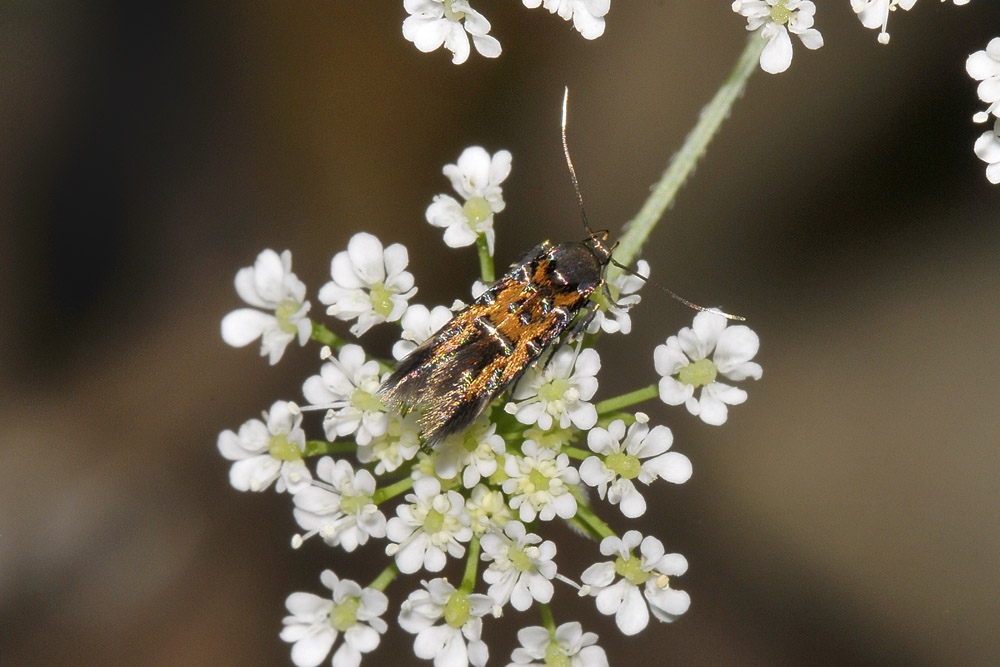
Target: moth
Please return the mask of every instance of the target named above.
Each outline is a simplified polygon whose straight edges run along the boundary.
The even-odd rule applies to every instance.
[[[593,232],[587,220],[577,176],[570,157],[566,135],[568,88],[563,99],[561,134],[563,151],[588,237],[579,242],[552,243],[546,240],[530,249],[469,306],[459,312],[432,337],[403,359],[378,389],[383,404],[404,413],[415,408],[423,410],[418,420],[425,448],[431,448],[445,438],[468,428],[498,396],[517,382],[545,351],[560,341],[571,340],[584,330],[598,309],[592,295],[601,288],[611,303],[615,303],[603,277],[609,263],[646,280],[611,257],[617,243],[608,247],[608,231]],[[662,287],[670,296],[697,310],[707,310]],[[730,319],[744,319],[716,311]]]
[[[612,260],[607,231],[590,233],[584,241],[553,244],[547,240],[531,248],[469,306],[459,312],[435,334],[401,361],[379,389],[382,403],[403,412],[419,406],[423,411],[418,420],[425,447],[432,447],[448,436],[467,429],[491,402],[517,381],[545,351],[567,333],[574,335],[585,328],[597,307],[590,297],[604,285],[604,270]]]

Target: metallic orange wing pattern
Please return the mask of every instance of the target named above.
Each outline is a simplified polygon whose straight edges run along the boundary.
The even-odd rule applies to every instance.
[[[550,346],[560,338],[570,325],[579,320],[582,310],[592,310],[591,294],[603,285],[603,271],[610,259],[610,252],[604,244],[608,232],[597,232],[581,242],[570,242],[554,245],[547,241],[532,248],[468,307],[458,313],[431,338],[404,358],[380,388],[381,399],[386,406],[405,412],[415,408],[421,411],[419,422],[425,446],[432,447],[449,435],[463,431]]]

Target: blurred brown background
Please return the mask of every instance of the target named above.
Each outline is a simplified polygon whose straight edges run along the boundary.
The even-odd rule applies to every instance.
[[[561,88],[572,88],[570,138],[592,222],[615,231],[632,216],[744,45],[744,23],[724,2],[614,1],[603,38],[588,43],[557,18],[514,1],[477,0],[505,51],[501,58],[453,66],[445,52],[423,55],[401,37],[402,2],[70,2],[9,0],[0,5],[0,274],[2,394],[0,466],[0,662],[4,665],[291,665],[278,635],[285,596],[296,589],[319,592],[322,567],[365,582],[384,562],[377,545],[350,556],[316,543],[294,552],[289,497],[234,492],[214,440],[280,398],[299,399],[301,381],[319,367],[314,348],[290,348],[278,367],[220,342],[218,320],[239,304],[231,279],[265,247],[293,250],[295,270],[315,296],[333,254],[361,229],[408,246],[421,304],[441,304],[466,295],[477,270],[474,252],[448,250],[422,217],[431,196],[448,188],[440,169],[470,144],[513,151],[514,165],[497,225],[500,264],[543,238],[577,239],[582,233],[557,136]],[[980,107],[964,59],[1000,33],[1000,5],[979,0],[964,8],[927,0],[890,18],[891,45],[880,47],[843,1],[821,3],[818,24],[828,45],[811,53],[797,42],[791,71],[779,76],[756,74],[733,116],[645,251],[655,278],[690,299],[745,314],[761,336],[764,377],[721,429],[705,426],[679,408],[644,406],[694,462],[695,476],[683,487],[655,486],[655,510],[634,524],[605,511],[616,528],[639,527],[688,557],[692,568],[678,585],[693,595],[692,610],[674,626],[653,625],[632,642],[566,590],[555,599],[557,620],[577,618],[598,634],[615,665],[1000,665],[1000,428],[997,417],[1000,394],[1000,188],[989,186],[971,146],[983,128],[969,121]],[[690,320],[693,313],[648,289],[630,337],[603,340],[602,398],[653,380],[651,349]],[[517,628],[539,622],[536,613],[511,613],[486,625],[493,665],[506,664]],[[365,665],[413,665],[412,636],[393,628]],[[576,576],[595,554],[558,528],[562,571]],[[366,347],[388,353],[391,327],[366,335]],[[416,583],[413,577],[390,587],[393,610]]]

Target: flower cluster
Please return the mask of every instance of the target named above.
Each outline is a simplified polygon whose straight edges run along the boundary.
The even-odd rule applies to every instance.
[[[500,42],[490,35],[491,23],[471,6],[470,0],[404,0],[404,7],[409,15],[403,22],[403,36],[421,51],[427,53],[443,46],[452,53],[452,62],[457,65],[466,62],[471,52],[470,41],[480,55],[490,58],[497,58],[501,52]],[[532,8],[541,7],[573,23],[573,27],[586,39],[592,40],[604,34],[605,22],[604,18],[610,8],[610,0],[522,0],[525,7]]]
[[[757,335],[713,312],[698,313],[693,323],[653,351],[646,387],[595,403],[601,359],[593,345],[599,333],[623,335],[631,330],[628,308],[638,302],[642,279],[627,275],[609,281],[588,307],[605,311],[588,322],[586,309],[578,311],[577,345],[553,346],[469,426],[444,437],[433,447],[421,447],[420,400],[409,414],[392,413],[379,395],[393,364],[306,317],[305,288],[292,272],[290,254],[264,250],[253,267],[239,270],[236,291],[257,311],[238,310],[223,319],[223,339],[236,346],[262,336],[262,352],[276,362],[297,331],[307,330],[320,348],[319,370],[302,383],[303,404],[276,401],[263,416],[219,435],[218,449],[232,464],[229,481],[238,490],[289,492],[299,533],[291,539],[295,548],[313,538],[346,552],[385,558],[385,568],[367,587],[324,570],[320,578],[327,596],[301,592],[289,595],[281,638],[292,644],[291,658],[300,667],[319,665],[333,652],[333,665],[353,667],[378,646],[387,627],[388,586],[406,575],[416,575],[398,610],[398,626],[414,635],[413,654],[440,667],[485,665],[490,650],[482,637],[484,619],[539,607],[543,626],[522,627],[510,664],[608,665],[596,636],[572,620],[558,625],[549,606],[558,583],[574,586],[628,636],[644,630],[651,619],[670,622],[687,610],[691,598],[675,584],[688,567],[683,555],[668,553],[660,539],[628,529],[620,537],[599,514],[598,499],[628,519],[644,516],[655,484],[687,482],[693,472],[689,458],[672,450],[672,431],[629,406],[659,397],[665,404],[680,405],[709,425],[726,422],[728,407],[746,401],[746,391],[726,383],[760,378]],[[331,261],[331,281],[319,290],[319,300],[358,337],[379,323],[398,322],[400,333],[392,354],[398,361],[446,328],[454,313],[449,307],[409,304],[415,290],[405,247],[384,245],[373,234],[357,233]],[[476,245],[491,264],[495,215],[505,209],[501,185],[510,172],[511,154],[471,147],[443,171],[464,203],[448,195],[438,195],[427,210],[429,224],[442,228],[447,246]],[[593,554],[592,564],[574,577],[559,571],[557,542],[544,536],[550,521],[571,522]],[[475,307],[490,307],[501,282],[485,285]]]
[[[823,38],[819,31],[812,27],[816,8],[811,0],[735,0],[732,5],[733,11],[747,18],[747,31],[759,31],[760,37],[768,42],[760,54],[760,64],[763,71],[774,74],[784,72],[790,66],[792,55],[792,43],[789,33],[795,34],[806,48],[814,50],[823,46]]]
[[[974,147],[975,154],[987,164],[986,174],[989,181],[994,184],[1000,184],[1000,37],[991,39],[985,50],[978,51],[970,55],[966,64],[967,71],[972,78],[980,82],[977,91],[980,99],[988,105],[987,109],[974,115],[973,120],[978,123],[986,123],[991,117],[995,117],[993,128],[983,133],[977,140]]]

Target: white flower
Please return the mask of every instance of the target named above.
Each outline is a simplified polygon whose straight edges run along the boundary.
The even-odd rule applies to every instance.
[[[331,263],[331,281],[324,284],[317,295],[321,302],[328,305],[326,313],[344,321],[358,320],[349,330],[359,337],[375,324],[387,321],[392,322],[400,319],[407,307],[407,300],[416,293],[413,276],[405,270],[408,262],[408,252],[402,244],[393,244],[384,249],[378,238],[368,233],[361,232],[353,236],[348,243],[348,249],[337,253]]]
[[[362,469],[355,472],[347,460],[335,461],[329,456],[321,458],[317,465],[316,477],[326,484],[315,481],[311,486],[296,493],[293,500],[295,505],[294,516],[301,527],[308,532],[303,536],[297,536],[292,545],[298,546],[305,539],[317,534],[330,546],[340,545],[348,552],[352,552],[360,545],[366,544],[370,536],[386,537],[386,519],[371,499],[376,487],[374,478],[369,471]]]
[[[472,491],[466,502],[466,509],[470,517],[472,530],[475,535],[480,536],[490,530],[502,530],[506,523],[512,519],[511,511],[499,489],[493,489],[483,484],[479,484]]]
[[[549,430],[555,424],[564,429],[572,425],[583,430],[593,427],[597,420],[597,410],[589,401],[596,392],[598,385],[596,375],[600,368],[600,358],[596,350],[589,348],[582,350],[578,357],[571,347],[565,346],[555,352],[543,369],[537,365],[530,368],[521,379],[511,397],[514,402],[504,406],[507,412],[515,415],[516,419],[523,424],[529,425],[537,423],[540,429]]]
[[[422,52],[427,53],[435,50],[443,45],[453,53],[452,63],[457,64],[465,63],[470,53],[469,35],[479,54],[489,58],[496,58],[501,52],[500,42],[487,34],[492,26],[486,18],[471,8],[468,0],[404,0],[404,7],[410,15],[403,22],[403,36]]]
[[[293,492],[309,486],[311,475],[303,460],[303,455],[306,445],[305,434],[301,427],[302,416],[297,411],[293,412],[288,402],[278,401],[263,415],[266,423],[256,419],[249,420],[240,427],[238,434],[228,429],[218,435],[217,446],[220,452],[226,459],[235,461],[230,470],[230,484],[240,491],[263,491],[277,480],[275,487],[278,492],[289,490]]]
[[[650,430],[647,424],[648,418],[644,413],[637,413],[635,423],[626,430],[624,420],[615,420],[605,429],[597,427],[588,432],[588,447],[601,457],[588,457],[580,466],[580,477],[586,484],[596,487],[601,498],[607,498],[611,504],[620,504],[621,511],[626,517],[637,518],[646,512],[646,501],[636,488],[633,480],[637,479],[647,485],[659,477],[678,484],[687,481],[693,472],[690,460],[682,454],[667,451],[672,443],[672,434],[669,428],[660,425]]]
[[[236,274],[235,285],[238,295],[248,304],[271,312],[265,312],[250,308],[243,308],[228,313],[221,322],[221,334],[224,341],[233,347],[242,347],[261,337],[261,356],[269,355],[269,363],[273,365],[279,361],[287,345],[297,337],[300,345],[304,345],[309,338],[312,330],[312,324],[307,315],[311,304],[305,300],[306,288],[291,270],[291,254],[287,249],[279,256],[274,250],[266,249],[259,254],[253,267],[244,267]]]
[[[400,321],[402,329],[400,340],[395,343],[392,349],[394,359],[400,360],[421,344],[427,340],[450,320],[454,314],[451,310],[443,306],[435,306],[432,311],[419,303],[408,307]]]
[[[434,473],[443,480],[454,479],[461,471],[464,488],[474,488],[483,477],[488,477],[494,474],[498,467],[498,456],[504,454],[506,448],[503,438],[496,434],[496,426],[484,415],[465,431],[447,437],[434,448]]]
[[[666,343],[655,348],[654,361],[656,372],[662,376],[659,385],[660,399],[670,405],[685,404],[689,412],[711,425],[720,425],[727,420],[727,406],[743,403],[748,396],[744,390],[716,381],[717,374],[734,381],[741,381],[747,378],[760,379],[762,372],[760,365],[750,361],[759,350],[759,337],[743,324],[727,328],[727,320],[719,314],[701,311],[694,319],[692,328],[684,328],[675,336],[671,336]],[[700,398],[694,396],[695,390],[700,387]]]
[[[326,409],[324,428],[327,438],[332,440],[354,434],[359,445],[368,445],[373,438],[386,434],[390,418],[376,394],[381,382],[378,362],[372,360],[366,362],[364,350],[358,345],[348,344],[341,349],[338,357],[330,356],[320,369],[320,374],[308,378],[303,385],[303,395],[312,404],[301,409]]]
[[[589,40],[595,39],[603,34],[605,29],[605,22],[604,17],[610,9],[610,0],[523,0],[523,4],[529,8],[536,8],[542,6],[551,13],[557,14],[565,20],[572,20],[575,28],[585,38]]]
[[[887,31],[888,12],[900,9],[909,11],[917,0],[851,0],[852,9],[856,12],[863,26],[870,29],[881,29],[877,40],[881,44],[887,44],[889,40],[889,35]]]
[[[433,659],[435,667],[466,667],[470,664],[481,667],[488,661],[488,646],[481,640],[482,616],[491,611],[494,602],[487,596],[480,594],[467,594],[457,590],[442,577],[429,581],[421,581],[424,588],[411,593],[401,607],[399,623],[404,630],[417,635],[414,642],[414,652],[417,657],[428,660]]]
[[[387,624],[380,617],[387,610],[388,600],[382,592],[371,588],[362,588],[352,580],[339,580],[331,570],[324,570],[321,575],[321,583],[332,591],[332,599],[326,599],[310,593],[296,592],[287,597],[286,606],[291,615],[283,619],[284,627],[280,634],[281,639],[292,644],[291,661],[298,667],[316,667],[325,659],[340,634],[344,635],[344,641],[334,654],[332,661],[333,667],[357,667],[361,661],[361,654],[373,651],[380,643],[380,637],[387,629]]]
[[[420,449],[418,414],[411,412],[404,416],[390,414],[387,430],[383,435],[373,437],[367,444],[358,446],[357,453],[358,460],[365,465],[373,460],[377,461],[373,472],[378,475],[383,475],[394,471],[404,463],[414,458]]]
[[[976,140],[974,148],[976,155],[982,160],[987,163],[986,174],[988,179],[992,184],[996,184],[1000,183],[1000,118],[998,118],[992,131],[988,131],[983,134]]]
[[[990,114],[1000,117],[1000,37],[991,39],[985,50],[978,51],[970,55],[966,63],[967,72],[974,79],[980,81],[977,92],[980,99],[990,105],[987,109],[974,115],[974,122],[982,123],[987,121]]]
[[[761,53],[760,62],[762,70],[773,74],[783,72],[789,67],[792,56],[792,44],[789,32],[798,36],[805,47],[813,51],[823,46],[823,38],[819,31],[812,28],[816,6],[811,0],[735,0],[732,5],[732,9],[748,19],[747,31],[760,30],[760,36],[768,42]]]
[[[541,448],[534,441],[528,440],[522,445],[523,456],[508,455],[505,461],[504,471],[508,477],[502,484],[502,491],[508,495],[510,509],[519,510],[520,520],[527,522],[535,521],[536,516],[545,522],[557,516],[566,520],[576,515],[577,503],[571,487],[579,483],[579,472],[569,464],[569,458],[565,453],[557,455],[554,450]]]
[[[636,293],[645,284],[644,280],[633,274],[623,272],[607,284],[615,303],[608,303],[606,308],[596,311],[593,319],[587,328],[587,333],[597,333],[600,329],[607,333],[617,333],[628,334],[631,330],[631,322],[629,310],[641,301],[641,297]],[[644,260],[638,260],[635,272],[644,277],[648,277],[650,273],[649,263]],[[602,294],[598,299],[604,298]]]
[[[464,150],[455,164],[447,164],[442,171],[451,181],[453,188],[465,201],[461,204],[454,198],[446,194],[436,195],[426,211],[426,218],[431,225],[445,228],[444,241],[450,247],[457,248],[474,244],[481,233],[486,237],[490,254],[493,254],[495,235],[493,227],[494,214],[501,212],[505,207],[500,184],[510,175],[512,157],[509,151],[501,150],[492,156],[481,146],[472,146]]]
[[[687,569],[687,560],[680,554],[665,554],[662,543],[652,536],[642,537],[638,531],[630,530],[620,539],[614,536],[605,537],[600,544],[600,552],[606,556],[616,555],[616,560],[597,563],[587,568],[581,576],[581,580],[591,587],[591,594],[596,596],[596,606],[603,615],[615,614],[617,627],[626,635],[635,635],[647,626],[650,610],[659,621],[669,622],[686,612],[691,603],[687,593],[670,588],[670,576],[682,575]],[[640,557],[633,556],[632,551],[640,545]],[[622,577],[615,583],[616,576]]]
[[[422,567],[432,572],[439,572],[444,568],[448,555],[458,558],[464,555],[465,548],[462,542],[468,542],[472,537],[469,514],[465,511],[465,499],[455,491],[442,492],[440,482],[432,477],[421,477],[414,482],[413,492],[405,497],[409,504],[404,503],[397,506],[397,516],[389,520],[387,526],[387,537],[394,542],[386,548],[387,555],[394,556],[400,571],[409,574],[417,571]]]
[[[554,591],[551,579],[556,575],[556,565],[552,560],[556,552],[556,545],[550,540],[543,541],[539,535],[527,533],[523,524],[518,521],[508,521],[503,530],[503,535],[495,532],[487,533],[481,538],[482,560],[492,562],[483,574],[484,581],[491,585],[487,593],[500,607],[508,602],[519,611],[527,610],[535,599],[542,604],[550,602]]]
[[[557,626],[553,637],[545,627],[533,626],[521,629],[517,634],[522,647],[514,650],[512,654],[512,661],[506,667],[547,667],[551,665],[561,665],[565,667],[608,667],[608,661],[604,650],[596,644],[598,636],[591,632],[583,633],[581,623],[574,621]]]

